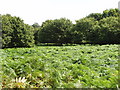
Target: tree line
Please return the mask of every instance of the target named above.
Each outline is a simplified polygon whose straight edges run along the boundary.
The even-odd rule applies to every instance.
[[[37,45],[41,43],[51,43],[60,44],[60,45],[69,43],[72,44],[93,43],[91,44],[119,44],[120,42],[120,20],[119,16],[120,14],[120,10],[116,9],[111,9],[107,10],[104,10],[103,13],[92,13],[82,19],[76,20],[76,24],[73,24],[69,19],[63,18],[52,20],[47,20],[44,22],[43,22],[41,26],[37,23],[35,23],[32,25],[25,24],[23,20],[19,17],[9,15],[11,14],[1,15],[2,19],[2,48],[22,47],[31,47],[35,45]]]

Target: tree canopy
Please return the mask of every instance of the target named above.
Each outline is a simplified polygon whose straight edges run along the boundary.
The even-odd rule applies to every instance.
[[[70,38],[69,34],[70,36],[70,29],[72,26],[72,22],[70,20],[63,18],[59,19],[51,20],[48,20],[44,22],[43,23],[40,29],[39,34],[39,39],[41,43],[66,43],[71,41]]]
[[[21,18],[14,16],[9,15],[11,14],[1,15],[2,18],[0,21],[0,23],[2,19],[2,48],[17,47],[30,47],[36,44],[36,45],[40,43],[57,43],[61,45],[61,44],[72,43],[78,44],[83,43],[105,44],[109,44],[120,43],[120,20],[119,16],[120,14],[120,10],[116,9],[111,9],[107,10],[104,10],[103,13],[92,13],[82,19],[76,20],[76,24],[73,24],[69,19],[63,18],[51,20],[47,20],[44,22],[43,22],[41,26],[37,23],[35,23],[32,25],[25,24],[23,20]]]
[[[34,35],[33,31],[33,28],[30,26],[26,24],[24,24],[23,20],[22,20],[18,17],[13,17],[9,14],[5,15],[2,15],[2,43],[3,47],[2,45],[3,48],[10,47],[30,47],[34,45],[34,38],[33,33]]]

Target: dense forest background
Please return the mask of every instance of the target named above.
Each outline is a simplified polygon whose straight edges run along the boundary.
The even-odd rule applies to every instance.
[[[40,25],[37,23],[35,23],[32,25],[25,24],[23,20],[19,17],[9,15],[11,14],[1,15],[2,19],[2,48],[24,47],[31,47],[35,45],[39,45],[42,43],[52,43],[61,45],[64,44],[81,44],[85,43],[94,44],[119,44],[120,42],[120,24],[119,20],[120,10],[116,9],[111,9],[107,10],[104,10],[103,13],[92,13],[82,19],[76,20],[76,24],[73,24],[69,19],[63,18],[52,20],[47,20]]]

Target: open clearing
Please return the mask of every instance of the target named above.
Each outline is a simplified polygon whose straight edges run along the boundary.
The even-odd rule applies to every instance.
[[[42,46],[31,48],[19,48],[5,49],[1,50],[1,52],[2,56],[0,56],[1,60],[0,62],[2,67],[2,80],[3,88],[16,88],[14,87],[23,88],[29,88],[27,87],[36,88],[44,88],[42,87],[51,88],[116,88],[116,87],[118,83],[118,45],[78,45],[76,46]]]

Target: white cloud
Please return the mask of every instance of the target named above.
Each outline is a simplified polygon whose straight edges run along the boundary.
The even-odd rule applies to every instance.
[[[58,18],[65,17],[73,21],[81,18],[86,16],[87,15],[91,13],[100,12],[101,12],[106,9],[113,8],[117,8],[118,6],[118,0],[1,0],[0,5],[0,13],[3,14],[9,13],[9,14],[21,17],[25,22],[25,23],[32,24],[35,22],[37,22],[41,24],[44,21],[48,19],[54,19]]]

